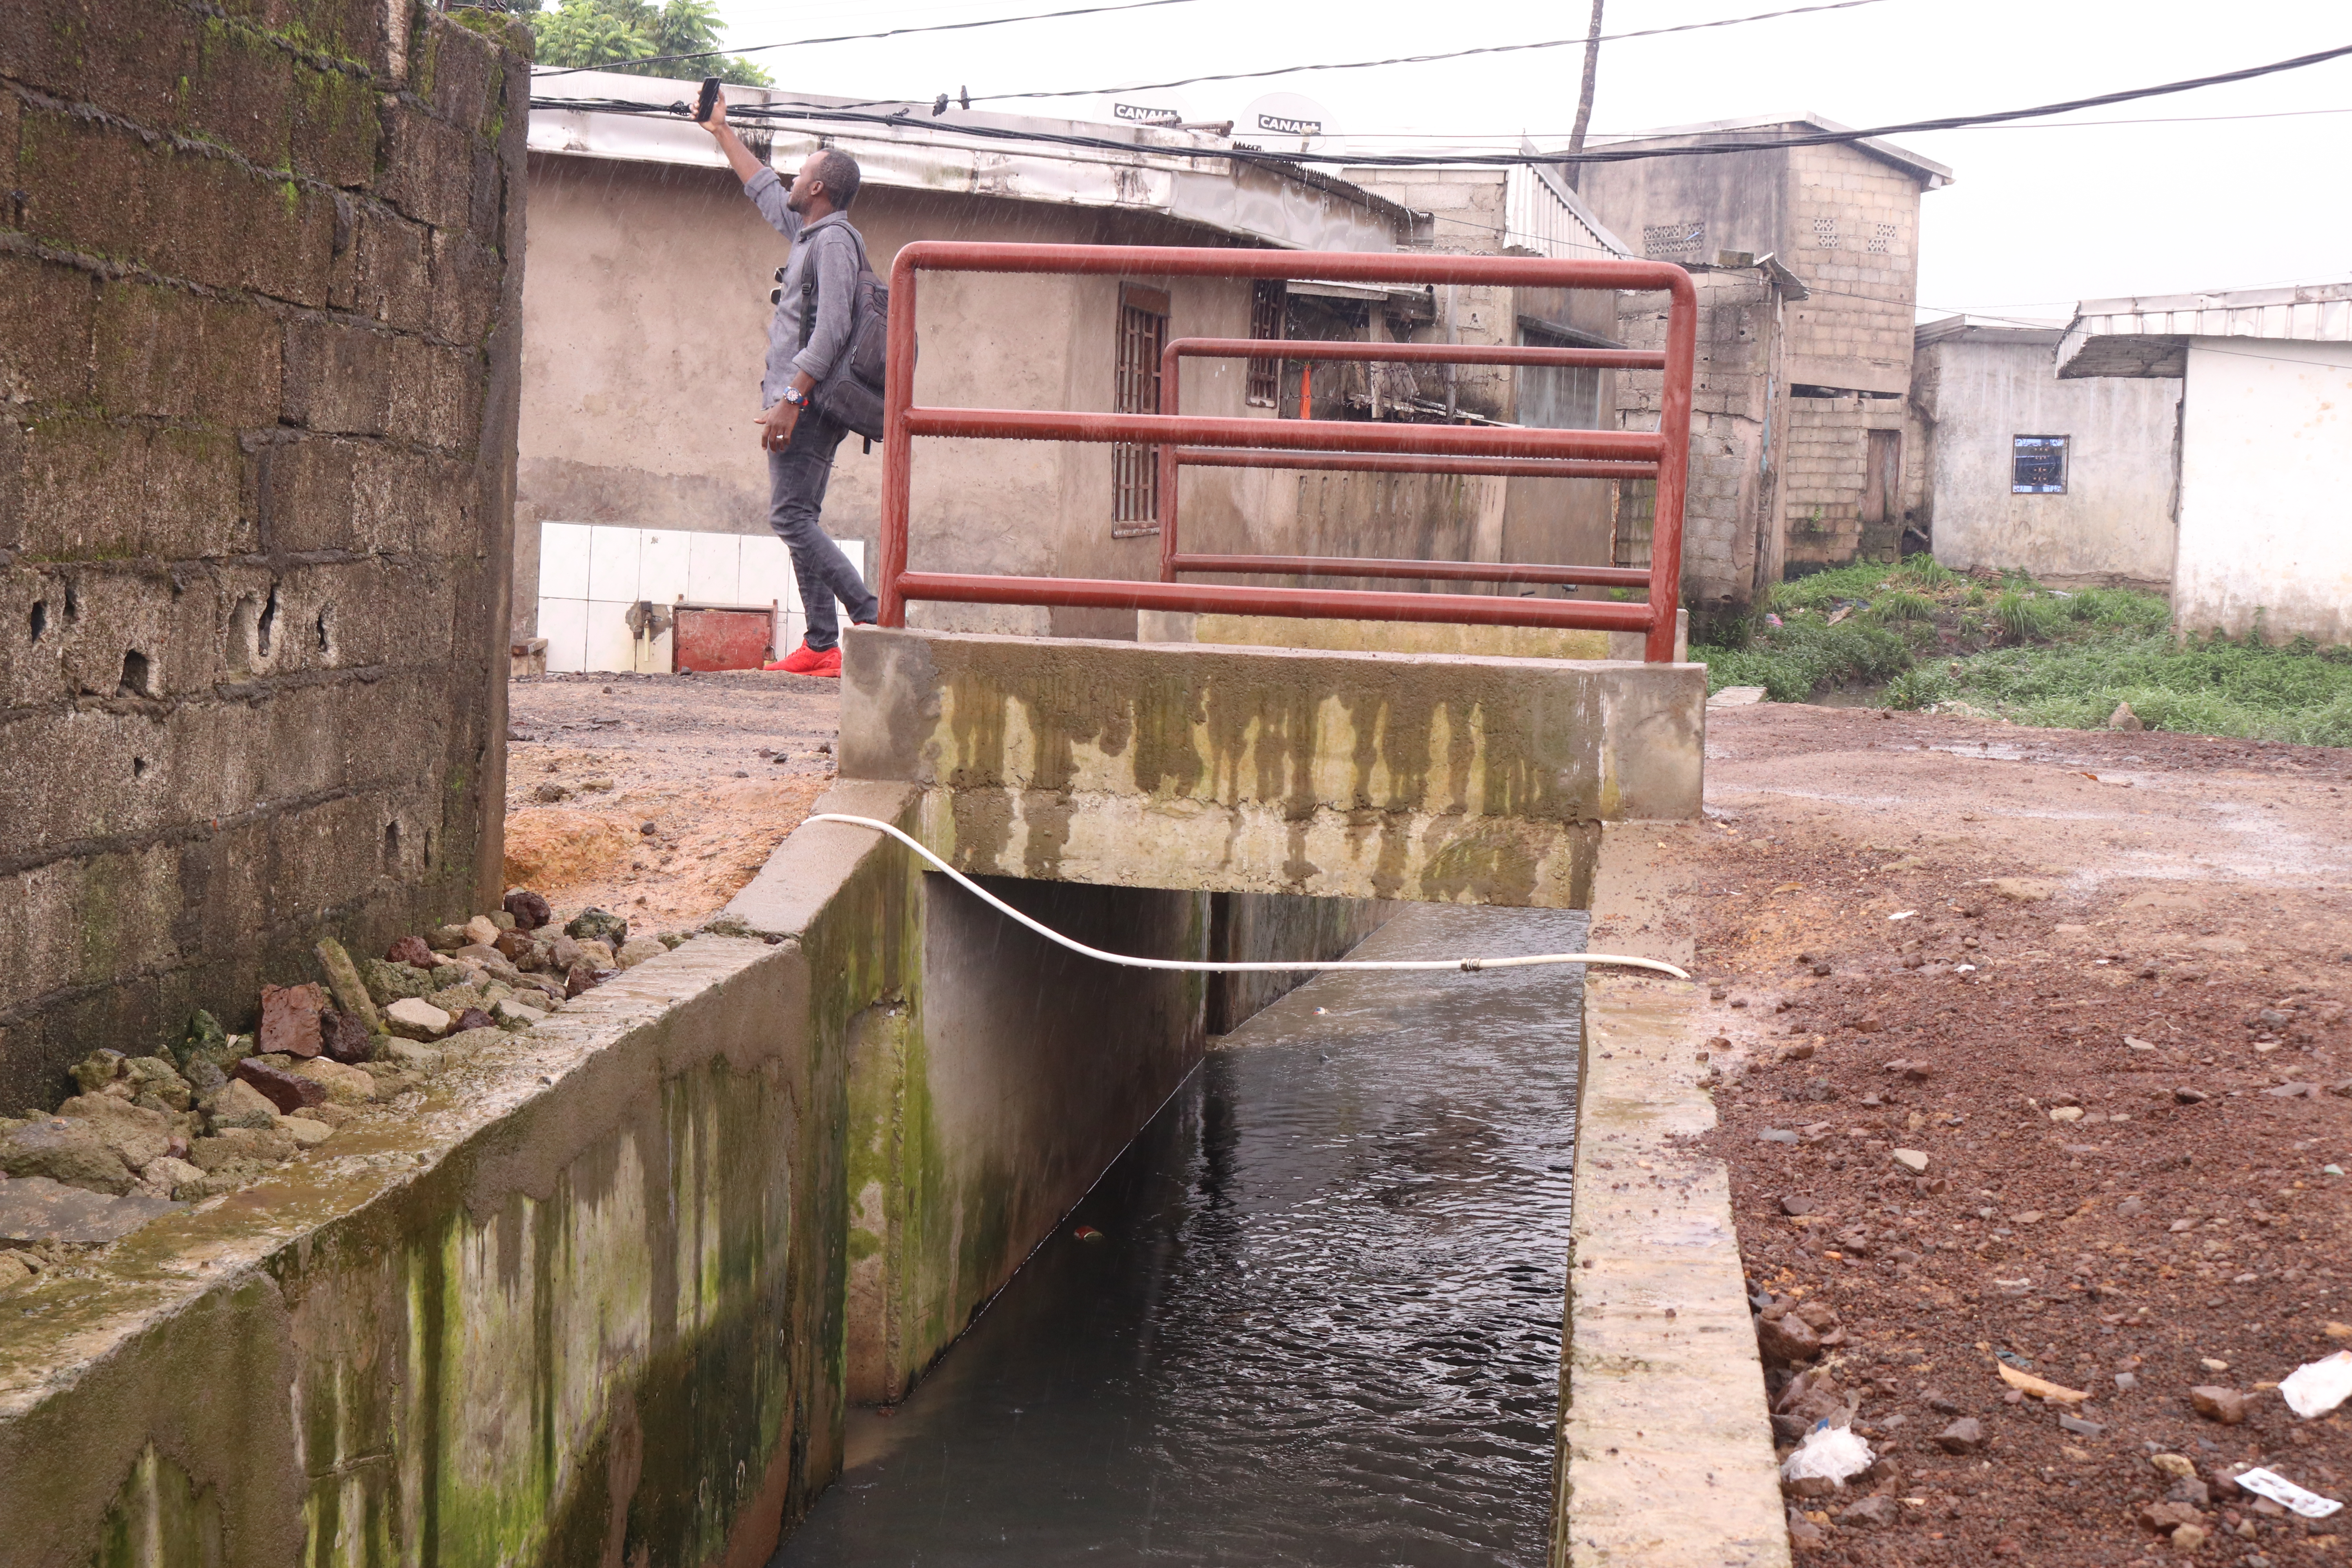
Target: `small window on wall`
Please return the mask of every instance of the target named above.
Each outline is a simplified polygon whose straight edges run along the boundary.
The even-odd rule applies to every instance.
[[[1260,280],[1254,284],[1249,337],[1257,342],[1278,341],[1285,336],[1284,328],[1286,285],[1281,280]],[[1278,400],[1281,361],[1274,358],[1251,358],[1247,363],[1246,402],[1253,405],[1274,407]]]
[[[1114,413],[1158,413],[1160,384],[1160,356],[1167,341],[1169,297],[1165,290],[1124,283],[1120,286],[1119,321],[1117,346]],[[1157,516],[1158,447],[1120,444],[1113,447],[1114,479],[1114,525],[1156,524]]]
[[[2069,437],[2063,436],[2018,436],[2013,438],[2012,492],[2018,494],[2064,494],[2066,490]]]

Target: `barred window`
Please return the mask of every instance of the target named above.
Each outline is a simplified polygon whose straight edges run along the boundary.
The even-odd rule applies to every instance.
[[[1161,353],[1167,341],[1170,299],[1164,290],[1124,283],[1120,287],[1114,413],[1155,413],[1159,411]],[[1119,443],[1113,447],[1114,479],[1113,521],[1115,525],[1152,524],[1158,521],[1158,447]]]
[[[1283,339],[1286,289],[1284,281],[1263,280],[1254,283],[1249,336],[1253,341],[1273,341]],[[1281,361],[1276,358],[1253,358],[1247,363],[1246,402],[1252,405],[1275,406],[1278,400]]]

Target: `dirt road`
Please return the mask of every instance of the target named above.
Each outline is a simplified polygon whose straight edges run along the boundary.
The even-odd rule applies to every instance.
[[[2238,1492],[2227,1477],[2251,1462],[2339,1500],[2352,1485],[2352,1416],[2297,1420],[2273,1388],[2294,1367],[2352,1344],[2352,1180],[2328,1172],[2352,1163],[2352,752],[2163,735],[2063,731],[1875,712],[1770,704],[1709,714],[1708,825],[1682,863],[1727,1081],[1717,1096],[1749,1279],[1777,1317],[1793,1303],[1832,1342],[1802,1384],[1774,1373],[1785,1443],[1858,1399],[1852,1419],[1883,1456],[1862,1492],[1888,1499],[1849,1514],[1855,1492],[1802,1502],[1795,1534],[1808,1561],[1863,1563],[2129,1563],[2159,1558],[2269,1564],[2345,1563],[2347,1516],[2306,1522]],[[2005,1384],[2002,1363],[2088,1397],[2043,1403]],[[1916,1177],[1894,1156],[1926,1156]]]
[[[629,917],[633,929],[652,934],[690,930],[722,907],[752,877],[833,779],[839,682],[763,672],[692,676],[553,676],[517,680],[510,685],[507,880],[539,890],[561,910],[599,904]]]

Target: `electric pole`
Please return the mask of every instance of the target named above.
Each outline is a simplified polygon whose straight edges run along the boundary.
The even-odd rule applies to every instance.
[[[1593,0],[1589,35],[1585,48],[1580,94],[1569,149],[1571,153],[1581,152],[1585,143],[1595,92],[1598,55],[1601,34],[1604,0]],[[1571,163],[1566,172],[1572,189],[1577,184],[1577,167]]]

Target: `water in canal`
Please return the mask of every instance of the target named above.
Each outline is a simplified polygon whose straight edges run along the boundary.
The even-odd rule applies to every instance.
[[[780,1552],[776,1568],[1052,1568],[1082,1563],[1540,1565],[1548,1545],[1569,1208],[1580,968],[1320,977],[1230,1035],[913,1394],[887,1416],[853,1411],[847,1468]],[[1357,956],[1425,957],[1577,951],[1585,937],[1582,913],[1407,906]]]

